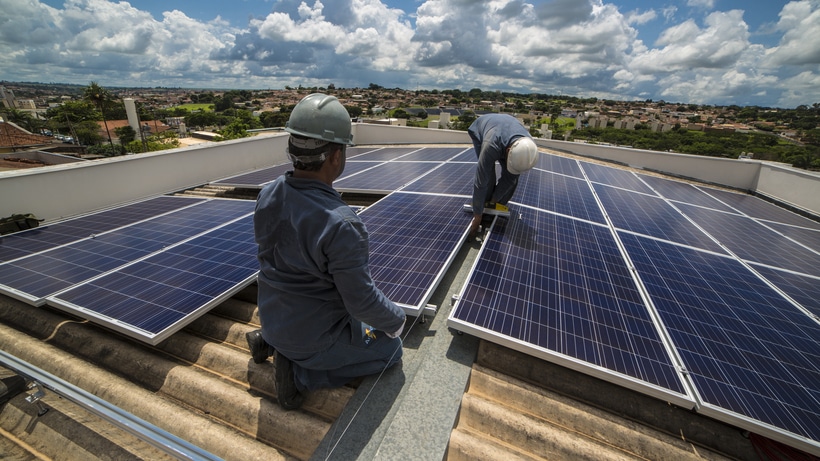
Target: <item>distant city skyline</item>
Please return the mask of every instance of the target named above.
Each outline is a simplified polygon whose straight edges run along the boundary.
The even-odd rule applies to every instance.
[[[388,88],[481,90],[555,94],[621,100],[647,100],[716,105],[750,105],[791,108],[820,102],[820,0],[775,1],[709,0],[573,0],[464,2],[459,0],[355,0],[339,1],[291,0],[183,1],[179,0],[119,2],[104,0],[0,0],[0,80],[84,84],[94,81],[105,87],[156,87],[250,89],[283,88],[287,86],[365,88],[372,83]]]

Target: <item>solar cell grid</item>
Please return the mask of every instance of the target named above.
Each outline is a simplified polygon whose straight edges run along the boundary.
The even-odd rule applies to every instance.
[[[293,169],[291,162],[278,165],[218,180],[213,182],[212,184],[237,187],[256,188],[261,188],[266,184],[271,182],[286,172]]]
[[[512,201],[537,208],[600,223],[605,223],[604,217],[587,182],[582,179],[577,179],[536,169],[532,169],[519,177],[519,184]]]
[[[201,198],[176,197],[172,196],[161,196],[155,198],[71,219],[58,222],[26,231],[0,237],[0,262],[5,262],[88,237],[92,234],[98,234],[168,212],[205,201]]]
[[[418,151],[421,148],[415,147],[384,147],[386,148],[381,148],[356,155],[348,155],[348,159],[378,161],[387,161],[396,159],[412,152]]]
[[[467,150],[457,155],[450,160],[452,162],[477,162],[477,157],[474,148],[468,148]]]
[[[0,289],[13,297],[38,305],[42,304],[48,295],[123,265],[216,226],[253,210],[254,203],[250,201],[226,200],[211,200],[200,204],[99,235],[0,265]]]
[[[683,212],[709,233],[714,236],[731,251],[742,259],[791,270],[815,276],[820,276],[820,255],[813,250],[792,241],[775,232],[754,220],[743,216],[727,213],[723,213],[702,208],[681,204],[680,207]]]
[[[670,200],[706,207],[722,211],[731,212],[735,212],[731,208],[697,188],[691,184],[648,175],[639,175],[639,177],[651,187],[660,195]]]
[[[745,194],[698,186],[701,190],[725,203],[740,212],[752,217],[771,221],[820,230],[820,223],[804,217],[757,197]]]
[[[401,157],[401,161],[438,161],[442,162],[450,159],[465,151],[466,148],[462,147],[440,147],[438,148],[429,147],[425,148],[422,148]]]
[[[736,260],[621,232],[621,237],[692,379],[707,412],[721,415],[746,428],[766,431],[768,435],[782,440],[778,428],[814,441],[815,449],[820,448],[820,398],[820,325],[766,285]]]
[[[538,160],[535,166],[537,168],[577,178],[583,178],[580,168],[577,161],[573,159],[556,155],[539,153]]]
[[[771,222],[765,222],[764,224],[779,233],[809,248],[820,250],[820,230],[816,230],[808,228]]]
[[[411,315],[417,315],[425,306],[438,282],[466,236],[471,216],[462,211],[463,197],[395,192],[359,213],[368,231],[370,239],[370,270],[375,283],[389,299],[400,305]]]
[[[402,188],[403,191],[412,191],[471,196],[473,187],[473,181],[475,173],[475,165],[470,163],[445,163],[426,174],[426,175],[416,178],[413,182]]]
[[[598,184],[594,184],[594,188],[614,226],[618,228],[674,242],[688,245],[716,252],[724,252],[722,248],[712,239],[661,198],[628,191]]]
[[[803,275],[770,268],[757,265],[752,265],[755,270],[789,296],[820,319],[820,278],[811,277]]]
[[[410,162],[385,162],[367,171],[367,174],[360,174],[347,176],[334,182],[334,188],[340,191],[366,191],[388,193],[398,189],[430,171],[438,165],[432,163]]]
[[[596,375],[604,374],[617,381],[641,388],[653,395],[661,394],[680,403],[690,402],[682,382],[643,302],[639,292],[608,228],[535,210],[522,209],[522,219],[497,219],[449,320],[452,325],[483,337],[488,336],[514,348],[522,348],[548,360],[557,361]]]
[[[49,298],[49,304],[83,314],[86,318],[106,325],[149,343],[156,344],[194,319],[211,307],[253,281],[258,270],[251,214],[171,248]]]
[[[625,189],[632,191],[655,195],[655,193],[633,173],[629,171],[608,166],[585,162],[581,162],[581,167],[585,172],[590,181],[604,184]]]

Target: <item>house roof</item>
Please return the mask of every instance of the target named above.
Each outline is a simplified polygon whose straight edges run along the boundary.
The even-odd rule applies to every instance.
[[[276,405],[272,362],[253,364],[243,334],[259,326],[254,285],[242,291],[154,348],[48,307],[34,308],[0,294],[0,349],[74,385],[222,459],[476,459],[580,459],[756,459],[755,446],[773,443],[755,438],[737,428],[584,374],[448,329],[446,322],[453,296],[464,283],[478,252],[478,244],[465,244],[429,302],[440,309],[434,317],[417,317],[405,327],[403,364],[345,387],[312,393],[302,409],[286,413]],[[16,452],[77,459],[112,456],[162,459],[169,456],[52,389],[48,389],[37,405],[28,402],[24,393],[14,397],[0,415],[0,426]],[[187,190],[186,194],[253,199],[255,194],[230,188],[205,187]]]

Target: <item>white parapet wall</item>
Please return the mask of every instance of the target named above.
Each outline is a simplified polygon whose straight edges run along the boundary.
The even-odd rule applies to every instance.
[[[233,175],[286,162],[287,134],[279,132],[238,140],[205,144],[153,153],[133,155],[22,170],[0,172],[0,216],[8,216],[14,213],[33,213],[40,218],[52,221],[150,197],[191,188]],[[820,175],[779,164],[754,160],[740,160],[648,151],[644,150],[542,139],[535,140],[539,146],[583,156],[617,162],[635,167],[758,193],[815,215],[820,215]],[[359,145],[398,144],[451,144],[472,145],[469,136],[463,131],[366,124],[353,124],[354,142]]]
[[[39,218],[49,221],[85,213],[141,199],[194,187],[228,176],[281,163],[285,160],[287,137],[284,133],[216,143],[208,143],[153,153],[139,154],[30,169],[0,172],[0,216],[8,216],[14,213],[33,213]]]

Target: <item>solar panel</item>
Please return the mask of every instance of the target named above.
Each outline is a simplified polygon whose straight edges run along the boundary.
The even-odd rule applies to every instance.
[[[763,223],[768,227],[790,239],[809,248],[816,249],[820,249],[820,230],[818,230],[790,225],[770,222]]]
[[[292,164],[288,162],[270,167],[221,179],[213,182],[211,184],[233,187],[254,189],[255,188],[260,189],[266,184],[271,182],[286,172],[293,169]]]
[[[639,175],[640,178],[656,191],[656,193],[670,200],[706,207],[722,211],[733,212],[734,210],[720,201],[705,193],[700,189],[691,184],[647,175]]]
[[[205,231],[243,214],[253,211],[254,202],[237,200],[210,200],[199,204],[98,235],[12,261],[0,264],[0,291],[13,297],[35,305],[41,305],[49,295],[145,256],[184,239]]]
[[[642,194],[607,186],[595,184],[594,188],[614,226],[618,228],[674,242],[688,245],[717,252],[724,252],[719,244],[713,240],[668,203],[659,197]]]
[[[585,180],[548,172],[537,169],[533,169],[519,176],[519,184],[515,194],[512,198],[512,202],[531,206],[536,208],[600,223],[605,223],[603,215],[588,184]]]
[[[418,315],[423,312],[430,297],[458,251],[467,234],[471,215],[462,211],[465,198],[445,195],[395,192],[362,211],[360,216],[369,233],[370,253],[370,271],[376,285],[390,299],[405,310],[410,315]]]
[[[408,191],[427,192],[445,194],[462,195],[469,198],[472,194],[473,185],[476,167],[474,163],[456,163],[448,162],[434,169],[427,174],[416,179],[401,190]]]
[[[412,152],[418,151],[421,148],[415,147],[384,147],[360,154],[356,155],[348,155],[348,159],[376,161],[387,161],[396,159]]]
[[[752,268],[759,273],[796,302],[809,311],[820,323],[820,278],[805,275],[773,268],[752,264]]]
[[[535,168],[578,178],[583,178],[583,175],[577,161],[569,158],[556,155],[540,153]]]
[[[621,188],[632,191],[654,195],[654,191],[638,178],[638,176],[629,171],[588,162],[581,162],[582,167],[590,181]]]
[[[749,271],[736,259],[699,251],[621,232],[621,238],[639,273],[695,386],[702,407],[699,411],[778,440],[796,442],[805,448],[820,450],[820,324],[793,305]]]
[[[362,192],[389,193],[398,189],[430,171],[438,165],[433,163],[423,162],[386,162],[367,171],[367,174],[360,174],[347,176],[334,182],[334,188],[339,191],[346,192]]]
[[[820,277],[820,256],[815,249],[806,247],[779,234],[750,218],[734,214],[719,212],[697,207],[680,204],[682,211],[708,232],[719,240],[731,251],[742,259]]]
[[[0,262],[5,262],[49,249],[88,237],[93,234],[98,234],[145,219],[195,204],[203,202],[204,198],[197,198],[170,196],[161,196],[139,202],[70,219],[28,230],[0,237]]]
[[[809,219],[792,212],[759,198],[750,195],[726,191],[712,188],[701,187],[699,188],[705,192],[730,206],[739,212],[752,217],[776,222],[790,224],[820,230],[820,223]]]
[[[258,272],[252,213],[155,254],[51,297],[47,303],[135,338],[155,345],[254,281]]]
[[[467,150],[457,155],[450,159],[451,162],[469,162],[473,163],[477,162],[477,157],[474,148],[468,148]]]
[[[383,163],[384,162],[370,161],[346,161],[345,167],[343,173],[337,181],[354,175],[359,174]]]
[[[400,160],[405,161],[438,161],[442,162],[450,159],[465,151],[466,148],[462,147],[440,147],[436,148],[430,147],[426,147],[402,156]]]
[[[609,229],[605,226],[524,208],[519,219],[497,218],[487,238],[475,266],[448,320],[450,326],[560,364],[690,407],[693,403],[662,339]]]

